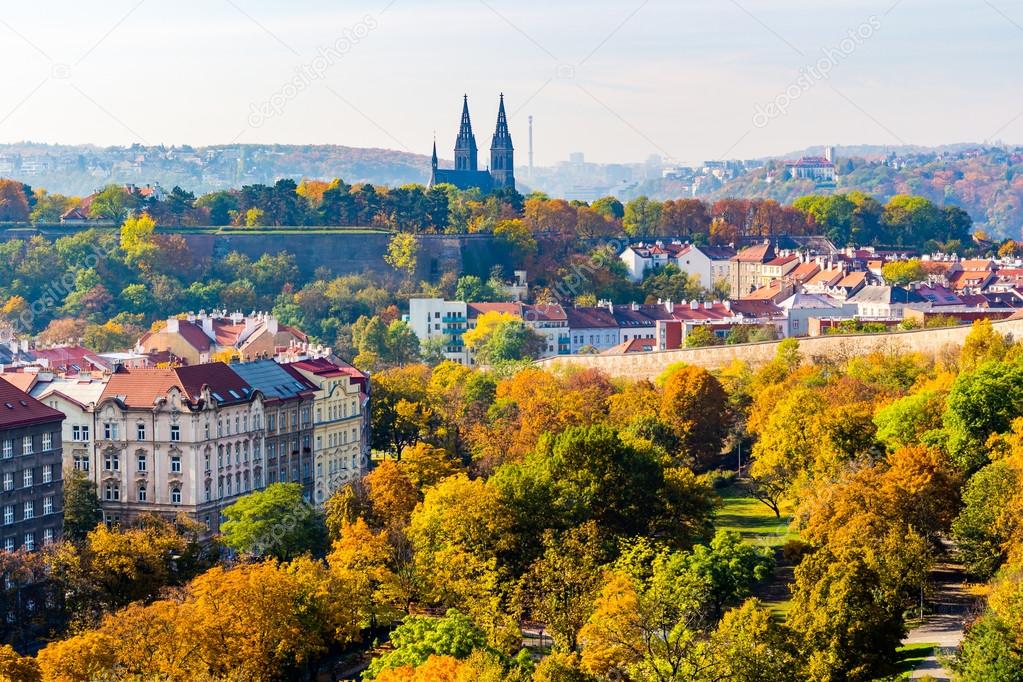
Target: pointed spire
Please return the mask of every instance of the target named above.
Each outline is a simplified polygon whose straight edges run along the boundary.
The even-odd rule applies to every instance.
[[[492,143],[492,149],[497,148],[512,148],[511,136],[509,131],[504,101],[503,93],[501,93],[496,127]]]
[[[435,171],[438,167],[438,158],[436,140],[436,134],[434,134],[433,146],[432,157],[432,167]]]
[[[477,151],[476,141],[472,131],[467,99],[467,95],[463,96],[463,108],[460,128],[455,147],[456,170],[469,170],[474,171],[478,170]]]
[[[472,135],[471,123],[467,100],[467,94],[463,96],[463,108],[459,136],[460,138],[464,136],[468,137]]]

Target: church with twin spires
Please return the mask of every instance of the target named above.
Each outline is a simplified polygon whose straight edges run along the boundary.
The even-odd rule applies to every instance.
[[[431,187],[440,184],[450,184],[462,190],[477,188],[486,194],[495,190],[508,188],[515,189],[514,168],[514,150],[507,122],[503,95],[501,93],[496,129],[492,139],[490,164],[487,170],[478,170],[478,149],[472,129],[468,106],[467,95],[464,96],[461,123],[454,150],[455,167],[451,169],[439,169],[436,142],[433,144]]]

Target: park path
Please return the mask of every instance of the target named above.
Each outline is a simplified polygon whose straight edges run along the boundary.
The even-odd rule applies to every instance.
[[[928,601],[931,611],[918,625],[911,630],[903,641],[903,645],[930,643],[937,646],[909,675],[910,680],[929,676],[937,680],[951,680],[952,676],[938,661],[938,655],[952,653],[963,639],[965,623],[975,609],[976,599],[969,594],[965,586],[965,577],[961,566],[949,563],[939,563],[931,573],[929,579],[931,593]]]

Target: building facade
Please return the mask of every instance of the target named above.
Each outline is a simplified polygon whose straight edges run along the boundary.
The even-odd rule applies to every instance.
[[[61,427],[65,417],[62,413],[46,405],[0,378],[0,480],[0,510],[2,514],[2,550],[9,551],[23,549],[31,551],[52,543],[60,537],[62,529],[62,479]]]
[[[122,371],[111,376],[95,410],[95,447],[91,478],[96,482],[106,523],[133,523],[143,513],[155,513],[171,519],[181,512],[204,524],[211,533],[219,531],[222,510],[243,495],[265,486],[264,423],[263,396],[222,362],[189,367]]]
[[[369,377],[352,366],[322,358],[316,358],[283,365],[284,369],[315,385],[313,412],[314,429],[313,434],[313,499],[318,506],[326,501],[336,490],[367,473],[370,458],[369,403]]]
[[[263,396],[266,419],[265,430],[265,447],[267,474],[267,485],[280,482],[301,483],[305,500],[311,501],[313,493],[313,437],[314,433],[313,408],[316,385],[302,377],[294,375],[271,359],[233,364],[229,366]]]

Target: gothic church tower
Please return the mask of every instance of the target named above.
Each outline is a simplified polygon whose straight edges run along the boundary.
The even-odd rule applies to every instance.
[[[494,180],[494,188],[515,188],[514,169],[514,149],[511,136],[508,127],[504,101],[502,92],[500,102],[496,129],[492,139],[490,172]]]

